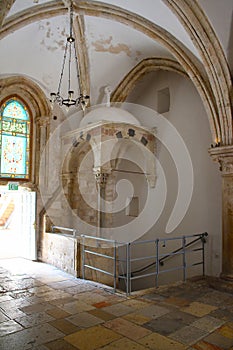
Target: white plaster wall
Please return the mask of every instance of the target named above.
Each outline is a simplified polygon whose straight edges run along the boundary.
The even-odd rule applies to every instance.
[[[175,73],[165,72],[153,72],[144,77],[128,98],[128,102],[140,104],[156,110],[157,102],[157,91],[164,88],[169,87],[170,91],[170,111],[164,114],[164,117],[168,119],[175,127],[183,139],[189,152],[193,164],[194,180],[194,184],[193,193],[189,208],[183,219],[175,230],[169,234],[165,234],[165,228],[176,198],[178,185],[178,181],[176,167],[167,149],[158,141],[157,146],[157,156],[165,174],[167,183],[167,193],[165,207],[160,217],[153,227],[141,238],[144,239],[153,239],[159,237],[171,237],[201,233],[207,231],[209,235],[206,247],[206,273],[209,275],[218,275],[221,271],[221,177],[217,165],[213,163],[208,154],[208,149],[212,141],[207,116],[200,98],[191,81]],[[141,108],[132,105],[129,109],[140,121],[142,125],[150,127],[156,126],[156,122],[151,122],[151,118],[147,118],[146,114],[140,114]],[[147,217],[155,215],[156,207],[160,200],[158,193],[154,199],[154,206],[147,208]],[[157,168],[157,170],[158,181],[162,174]],[[148,252],[155,248],[153,247],[148,247]],[[173,273],[174,280],[178,273]],[[147,189],[153,193],[154,189]],[[157,132],[159,135],[160,131],[158,128]],[[199,267],[199,274],[201,270]]]

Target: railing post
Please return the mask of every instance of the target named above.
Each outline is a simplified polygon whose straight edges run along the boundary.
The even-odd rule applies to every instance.
[[[84,235],[80,236],[82,237],[82,265],[83,263],[82,270],[82,276],[84,280],[85,278],[85,237]]]
[[[186,279],[186,239],[184,235],[182,239],[183,255],[183,280],[185,283]]]
[[[127,243],[127,272],[126,270],[127,276],[127,281],[126,292],[127,296],[130,295],[131,291],[131,278],[130,273],[131,275],[130,268],[130,258],[131,260],[130,253],[130,243]]]
[[[117,261],[116,246],[116,241],[114,241],[114,294],[116,291],[116,277],[117,265]]]
[[[203,276],[205,276],[205,239],[203,234],[201,239],[202,243],[202,258],[203,272]]]
[[[158,284],[159,268],[159,239],[156,239],[156,288],[158,288]]]

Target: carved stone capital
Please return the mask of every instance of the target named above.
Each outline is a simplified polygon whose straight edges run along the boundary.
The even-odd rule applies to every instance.
[[[45,126],[43,127],[45,127],[49,125],[50,123],[50,117],[48,116],[44,117],[40,117],[36,118],[36,124],[41,127]]]
[[[225,146],[223,147],[217,147],[209,149],[209,151],[210,155],[214,162],[218,162],[220,166],[220,171],[221,171],[223,175],[233,175],[233,146]]]
[[[107,181],[107,179],[110,173],[110,169],[104,169],[97,167],[99,168],[93,168],[93,173],[95,177],[96,183],[101,186],[104,187],[106,185]]]

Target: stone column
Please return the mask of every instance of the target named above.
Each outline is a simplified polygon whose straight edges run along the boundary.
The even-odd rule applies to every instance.
[[[229,280],[233,281],[233,146],[226,146],[224,147],[216,147],[209,150],[209,152],[214,161],[219,162],[220,166],[220,170],[222,175],[222,240],[223,244],[222,249],[222,272],[221,277]]]
[[[49,133],[50,119],[49,117],[45,117],[41,118],[36,118],[36,129],[37,133],[36,137],[36,141],[38,144],[36,158],[36,167],[35,171],[37,178],[35,183],[39,184],[39,171],[41,166],[44,170],[43,177],[45,178],[41,179],[40,178],[40,183],[42,183],[45,187],[46,183],[46,169],[47,165],[46,163],[47,157],[45,156],[43,160],[43,164],[40,164],[41,160],[41,157],[49,137]]]
[[[34,146],[36,150],[34,159],[35,165],[33,171],[33,176],[36,186],[42,183],[44,187],[46,178],[46,163],[41,164],[41,157],[45,146],[48,139],[48,132],[50,124],[50,117],[36,117],[36,137]],[[47,198],[43,198],[43,202],[40,196],[37,196],[37,201],[36,205],[37,211],[37,216],[36,214],[37,220],[36,224],[37,230],[37,246],[38,256],[40,257],[42,253],[43,242],[45,231],[45,215],[46,213],[44,200],[48,201]],[[40,173],[40,166],[43,170],[43,174]]]
[[[97,216],[98,214],[97,221],[97,233],[96,231],[97,237],[101,237],[101,228],[103,227],[104,221],[104,208],[102,208],[101,203],[101,199],[102,197],[105,201],[105,188],[107,180],[108,174],[109,173],[105,172],[100,168],[94,168],[93,171],[95,178],[97,186],[98,200],[97,198],[98,202]]]

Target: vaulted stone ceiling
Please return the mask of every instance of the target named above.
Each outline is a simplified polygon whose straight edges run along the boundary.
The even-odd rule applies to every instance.
[[[233,71],[232,36],[233,38],[232,22],[233,4],[232,0],[126,0],[85,1],[73,0],[75,17],[74,28],[77,43],[81,74],[81,81],[84,88],[91,96],[91,105],[103,102],[105,85],[110,85],[117,91],[113,94],[123,101],[125,97],[122,91],[126,89],[124,77],[131,71],[130,79],[137,79],[137,74],[141,75],[154,68],[172,70],[185,74],[193,81],[201,96],[209,118],[213,136],[222,139],[224,144],[232,144],[231,79],[229,67]],[[66,39],[69,29],[69,20],[67,8],[69,0],[57,1],[35,0],[0,0],[0,19],[2,23],[0,49],[1,54],[0,59],[1,77],[12,75],[23,75],[36,82],[44,91],[47,97],[51,91],[57,91]]]

